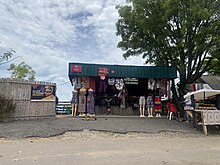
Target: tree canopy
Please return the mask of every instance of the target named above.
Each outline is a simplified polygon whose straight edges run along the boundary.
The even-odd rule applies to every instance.
[[[21,62],[21,63],[17,65],[13,64],[11,64],[9,68],[7,70],[11,71],[12,75],[10,76],[13,78],[22,79],[35,80],[35,78],[36,72],[28,65],[24,63],[26,62]]]
[[[121,6],[117,6],[119,14],[119,18],[116,24],[117,30],[117,35],[121,37],[122,40],[118,43],[118,47],[124,51],[123,55],[125,59],[131,56],[135,56],[142,55],[145,60],[146,58],[146,63],[152,63],[156,65],[171,66],[176,66],[178,72],[180,77],[179,88],[179,97],[173,85],[172,89],[173,95],[177,108],[181,113],[182,116],[184,112],[182,102],[186,84],[190,84],[193,83],[205,73],[215,67],[219,63],[220,41],[220,0],[128,0],[128,4]],[[214,60],[218,62],[213,62]]]
[[[210,68],[212,69],[208,70],[208,73],[212,75],[216,75],[220,76],[220,57],[219,55],[219,59],[213,59],[211,63],[211,65],[212,65],[214,66]]]
[[[145,60],[146,58],[146,63],[152,63],[157,65],[170,66],[176,66],[180,76],[180,81],[179,88],[183,91],[187,83],[192,83],[202,76],[202,74],[216,66],[213,62],[211,66],[212,59],[219,60],[220,44],[220,0],[129,0],[126,5],[117,7],[119,14],[119,18],[116,24],[117,30],[117,35],[121,37],[122,40],[118,43],[118,47],[124,51],[123,57],[126,58],[133,56],[142,55]]]

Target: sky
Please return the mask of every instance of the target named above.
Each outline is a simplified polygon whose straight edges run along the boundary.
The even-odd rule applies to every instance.
[[[10,77],[11,73],[7,69],[11,63],[19,64],[24,61],[26,63],[31,66],[36,73],[36,80],[56,83],[57,87],[57,95],[60,100],[70,100],[71,98],[73,87],[72,87],[68,77],[68,64],[72,62],[93,63],[102,64],[140,65],[144,65],[144,60],[140,57],[131,57],[126,60],[123,57],[123,53],[121,49],[117,47],[117,43],[121,40],[120,36],[116,36],[116,27],[115,25],[119,17],[116,5],[121,5],[126,4],[126,0],[0,0],[0,55],[11,49],[16,51],[13,57],[20,57],[9,63],[0,65],[0,78]]]

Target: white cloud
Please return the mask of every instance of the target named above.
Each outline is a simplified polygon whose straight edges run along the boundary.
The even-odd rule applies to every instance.
[[[71,62],[108,63],[117,64],[138,64],[142,65],[145,62],[140,58],[130,58],[125,61],[122,56],[122,51],[116,47],[120,38],[115,35],[116,31],[115,24],[118,18],[118,14],[115,6],[119,4],[124,4],[126,0],[70,0],[14,0],[0,0],[0,42],[0,53],[12,48],[16,51],[15,57],[21,55],[23,59],[18,59],[13,62],[17,63],[24,61],[31,66],[37,72],[37,80],[42,81],[49,81],[57,83],[58,87],[58,95],[61,99],[70,100],[72,88],[70,83],[65,84],[68,80],[68,63]],[[1,74],[0,77],[9,77],[10,73],[6,71],[9,64],[0,65]]]

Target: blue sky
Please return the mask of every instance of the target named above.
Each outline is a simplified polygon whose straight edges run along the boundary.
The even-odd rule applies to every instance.
[[[126,0],[33,0],[1,0],[0,3],[0,54],[12,48],[16,51],[15,57],[18,56],[22,56],[22,58],[18,58],[12,62],[17,64],[24,61],[36,71],[36,77],[38,81],[56,82],[57,86],[57,95],[62,100],[71,100],[71,95],[72,87],[70,83],[63,84],[69,81],[68,76],[68,62],[102,63],[100,64],[144,65],[144,60],[139,57],[133,57],[126,60],[122,57],[123,51],[116,46],[120,38],[115,35],[116,31],[115,24],[118,18],[118,13],[114,6],[121,4],[122,5],[126,3]],[[10,73],[6,69],[9,67],[10,63],[6,64],[0,66],[0,77],[10,77]]]

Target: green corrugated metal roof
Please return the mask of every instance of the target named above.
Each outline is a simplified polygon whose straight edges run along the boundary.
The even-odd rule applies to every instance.
[[[78,63],[69,63],[69,77],[71,81],[73,77],[78,76],[99,76],[98,73],[99,68],[107,68],[109,72],[110,73],[106,76],[109,77],[120,77],[124,78],[128,77],[133,78],[171,78],[169,79],[177,78],[177,72],[176,67],[170,67],[150,66],[136,66],[122,65],[118,65],[98,64]],[[72,72],[71,69],[72,65],[82,66],[81,67],[81,72]],[[112,71],[115,71],[115,73],[112,73]]]

